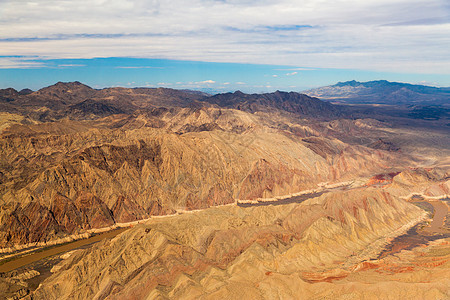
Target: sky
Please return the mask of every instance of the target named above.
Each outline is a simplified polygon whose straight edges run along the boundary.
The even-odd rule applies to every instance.
[[[238,0],[40,0],[33,1],[12,0],[0,0],[0,88],[10,87],[39,89],[59,81],[80,81],[96,88],[111,86],[136,86],[184,88],[212,91],[224,91],[267,92],[279,89],[298,91],[352,79],[363,81],[383,79],[394,81],[440,86],[450,86],[450,1],[446,0]]]

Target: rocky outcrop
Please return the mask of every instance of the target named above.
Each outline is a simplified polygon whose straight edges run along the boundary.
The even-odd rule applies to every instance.
[[[378,141],[371,143],[367,146],[375,149],[379,149],[387,151],[397,151],[401,149],[393,144],[395,143],[384,141],[381,139],[378,140]]]
[[[72,105],[69,107],[66,113],[67,114],[78,119],[95,119],[99,117],[105,117],[111,115],[125,113],[122,109],[116,107],[104,101],[97,101],[90,99],[88,99],[82,102]]]
[[[393,177],[390,184],[386,186],[386,190],[387,190],[394,194],[404,198],[408,198],[414,195],[420,195],[430,197],[445,198],[450,194],[449,183],[449,170],[448,166],[443,168],[412,168],[396,174]]]

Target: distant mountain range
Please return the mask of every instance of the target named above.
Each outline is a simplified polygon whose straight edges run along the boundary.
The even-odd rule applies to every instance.
[[[323,117],[334,117],[341,114],[339,107],[333,105],[315,98],[310,97],[304,94],[293,92],[285,92],[277,91],[272,93],[256,94],[246,94],[239,91],[231,93],[218,94],[204,99],[206,102],[220,106],[220,107],[231,108],[253,113],[259,111],[269,111],[275,109],[304,116]]]
[[[364,82],[354,81],[340,82],[334,85],[322,87],[303,92],[312,97],[317,97],[323,100],[340,103],[359,104],[381,104],[404,105],[450,105],[450,87],[443,88],[395,82],[391,82],[384,80]]]
[[[146,111],[161,107],[169,108],[178,107],[218,107],[235,109],[252,113],[259,112],[267,112],[277,110],[300,115],[304,117],[323,118],[335,117],[341,114],[341,108],[315,98],[295,92],[283,92],[277,91],[273,93],[259,94],[246,94],[239,91],[232,93],[219,94],[212,96],[202,92],[187,90],[179,90],[164,88],[125,88],[117,87],[113,88],[95,89],[79,82],[59,82],[51,86],[46,87],[34,92],[30,90],[17,91],[11,88],[5,89],[0,89],[0,111],[16,113],[40,121],[53,121],[67,117],[71,119],[94,119],[115,114],[128,114],[139,111]]]

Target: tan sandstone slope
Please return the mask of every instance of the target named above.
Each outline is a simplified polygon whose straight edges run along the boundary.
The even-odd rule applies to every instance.
[[[321,293],[313,283],[351,275],[360,262],[375,257],[386,237],[406,229],[405,224],[412,224],[423,217],[423,211],[379,189],[369,188],[329,193],[297,204],[243,208],[232,206],[208,209],[203,211],[159,219],[155,219],[126,231],[112,240],[103,241],[89,249],[77,251],[57,266],[57,271],[36,290],[35,297],[50,299],[154,299],[158,297],[184,299],[215,299],[220,298],[239,299],[310,298]],[[426,289],[417,288],[426,295]]]

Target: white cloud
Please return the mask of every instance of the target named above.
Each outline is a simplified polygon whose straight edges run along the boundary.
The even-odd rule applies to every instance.
[[[212,80],[204,80],[206,81],[195,82],[198,84],[213,84],[216,82]]]
[[[87,65],[81,64],[59,64],[58,67],[83,67]]]
[[[321,0],[226,1],[194,0],[187,1],[177,0],[166,1],[158,0],[87,0],[69,1],[44,0],[39,2],[19,1],[0,1],[2,14],[0,25],[0,56],[23,55],[36,55],[43,58],[82,58],[127,56],[225,62],[256,63],[301,66],[308,68],[346,68],[425,73],[450,73],[450,6],[447,0]],[[0,61],[1,67],[34,67],[19,58],[7,58]]]
[[[176,82],[177,88],[197,89],[207,88],[211,88],[211,85],[214,85],[215,89],[219,87],[215,85],[216,83],[216,81],[212,80],[203,80],[205,81],[201,81],[193,82],[194,81],[186,82]],[[168,85],[173,85],[170,83],[166,83],[162,82],[157,84],[161,86],[163,85],[167,86]]]
[[[296,72],[287,73],[284,75],[288,76],[292,76],[298,74],[298,72],[294,71]]]
[[[31,61],[36,58],[20,57],[1,57],[0,55],[0,69],[13,69],[17,68],[24,69],[39,68],[44,66],[44,63],[41,62]]]

